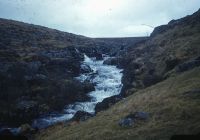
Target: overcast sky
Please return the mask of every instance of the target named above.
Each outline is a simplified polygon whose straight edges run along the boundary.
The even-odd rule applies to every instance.
[[[193,13],[200,8],[200,0],[0,0],[0,17],[3,18],[12,19],[45,26],[77,34],[79,34],[91,37],[117,37],[138,36],[142,36],[149,35],[152,31],[154,27],[163,24],[167,24],[171,20],[180,18]]]

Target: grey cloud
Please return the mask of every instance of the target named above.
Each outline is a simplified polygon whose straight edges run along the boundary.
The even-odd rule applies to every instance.
[[[189,14],[191,14],[196,11],[200,8],[200,0],[41,0],[0,0],[0,17],[5,18],[12,19],[45,26],[58,29],[64,31],[80,34],[92,37],[102,37],[131,36],[143,36],[149,34],[153,29],[142,24],[154,26],[154,27],[159,25],[164,24],[173,19],[177,19]]]

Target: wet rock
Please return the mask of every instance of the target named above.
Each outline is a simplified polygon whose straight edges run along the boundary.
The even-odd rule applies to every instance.
[[[94,86],[96,86],[94,84],[89,81],[88,82],[87,80],[82,83],[83,84],[84,92],[87,93],[95,90]]]
[[[75,115],[73,116],[72,120],[75,121],[84,121],[94,116],[94,115],[91,114],[87,112],[83,111],[77,111]]]
[[[124,118],[120,120],[118,124],[120,125],[118,126],[125,127],[130,127],[134,125],[134,120],[130,118]]]
[[[109,65],[117,65],[118,63],[118,62],[117,58],[110,58],[106,60],[102,63],[104,64]]]
[[[115,96],[110,97],[103,100],[102,102],[98,103],[97,104],[95,107],[95,111],[96,113],[109,108],[111,106],[121,100],[123,98],[119,95],[115,95]]]
[[[96,59],[97,60],[103,60],[103,57],[101,53],[96,53],[96,57],[95,55]]]
[[[82,64],[81,67],[81,73],[89,73],[93,71],[90,67],[91,66],[89,66],[86,64]]]

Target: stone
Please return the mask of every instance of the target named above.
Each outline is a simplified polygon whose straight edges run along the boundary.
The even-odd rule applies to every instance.
[[[119,125],[122,127],[130,127],[134,125],[134,123],[138,122],[136,121],[141,121],[141,120],[145,121],[148,120],[149,116],[150,115],[146,112],[133,112],[135,113],[130,113],[130,114],[121,119],[120,118]]]
[[[149,114],[146,112],[135,112],[133,115],[135,119],[142,120],[147,120],[149,118]]]
[[[103,64],[110,65],[118,65],[118,58],[109,58],[103,62]]]
[[[131,113],[124,118],[130,118],[136,120],[147,120],[149,118],[149,114],[146,112],[144,112],[140,111],[142,112],[137,112]]]
[[[103,60],[103,57],[101,53],[97,53],[96,56],[96,60]]]
[[[80,69],[81,73],[89,73],[93,71],[90,67],[91,66],[89,66],[86,64],[82,64],[81,67],[81,71]]]
[[[35,130],[28,124],[24,124],[20,126],[19,129],[19,131],[20,129],[19,134],[24,135],[33,133]]]
[[[124,118],[120,120],[118,124],[122,127],[130,127],[134,125],[134,120],[130,118]]]
[[[75,115],[73,116],[72,120],[75,121],[84,121],[94,116],[94,115],[91,114],[87,112],[83,111],[77,111]]]
[[[95,111],[96,113],[109,108],[110,106],[116,103],[122,99],[123,98],[119,95],[114,95],[116,96],[112,96],[103,100],[102,102],[98,103],[97,104],[95,107]]]

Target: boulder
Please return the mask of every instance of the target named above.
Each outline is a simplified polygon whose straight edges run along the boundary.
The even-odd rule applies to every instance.
[[[75,121],[84,121],[94,116],[94,115],[91,114],[87,112],[83,111],[77,111],[75,115],[73,116],[72,120]]]
[[[80,72],[83,73],[89,73],[93,71],[90,67],[90,66],[87,65],[87,64],[83,64],[82,63]]]
[[[117,62],[117,58],[109,58],[103,62],[103,64],[110,65],[117,65],[118,63]]]
[[[98,53],[96,55],[96,60],[103,60],[103,58],[102,54]]]
[[[94,84],[86,80],[86,81],[83,82],[82,85],[84,89],[84,93],[87,93],[95,90],[94,85]]]
[[[124,118],[120,120],[118,124],[120,125],[118,126],[125,127],[130,127],[134,125],[134,120],[130,118]]]
[[[103,57],[101,53],[96,53],[95,58],[96,56],[96,60],[103,60]]]
[[[111,106],[121,100],[123,98],[119,95],[114,95],[116,96],[112,96],[103,100],[102,102],[98,103],[97,104],[95,107],[95,111],[96,113],[109,108]]]
[[[147,120],[149,118],[149,114],[146,112],[136,112],[134,113],[132,115],[132,113],[126,116],[126,118],[131,118],[137,120]]]
[[[134,123],[138,122],[136,121],[141,121],[141,120],[145,121],[148,120],[149,116],[150,115],[146,112],[136,112],[132,113],[119,120],[119,123],[118,124],[122,127],[130,127],[134,125]]]

